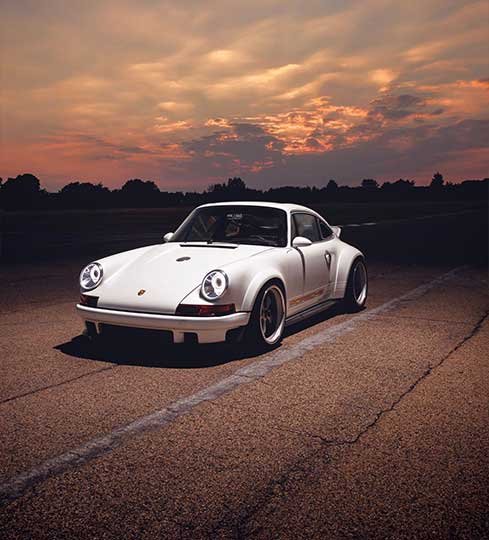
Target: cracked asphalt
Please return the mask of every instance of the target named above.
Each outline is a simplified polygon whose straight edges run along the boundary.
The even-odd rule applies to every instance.
[[[280,349],[256,358],[243,347],[211,346],[192,348],[155,344],[93,349],[79,336],[81,328],[72,306],[77,296],[75,281],[81,260],[4,266],[0,271],[4,285],[0,299],[0,479],[0,538],[440,538],[489,538],[489,465],[489,312],[487,267],[459,261],[434,262],[431,250],[429,257],[408,263],[402,259],[378,257],[370,262],[370,292],[367,311],[350,315],[335,309],[290,329]]]

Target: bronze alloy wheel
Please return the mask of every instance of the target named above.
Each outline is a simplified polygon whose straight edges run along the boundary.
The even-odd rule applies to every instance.
[[[285,321],[285,301],[283,293],[278,285],[270,284],[266,289],[262,297],[259,312],[259,325],[262,339],[269,345],[273,345],[279,341],[283,332]]]
[[[358,261],[354,268],[353,273],[353,293],[355,300],[359,306],[363,306],[365,302],[367,294],[367,274],[365,265],[362,261]]]

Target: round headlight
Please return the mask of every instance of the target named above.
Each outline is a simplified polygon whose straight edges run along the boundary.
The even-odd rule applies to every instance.
[[[80,274],[80,286],[82,290],[89,290],[93,289],[99,285],[102,279],[103,275],[103,271],[102,266],[98,263],[91,263],[84,268]]]
[[[228,286],[228,278],[226,274],[222,271],[218,270],[213,270],[206,275],[202,283],[201,290],[202,295],[206,300],[211,301],[215,300],[223,295],[226,290]]]

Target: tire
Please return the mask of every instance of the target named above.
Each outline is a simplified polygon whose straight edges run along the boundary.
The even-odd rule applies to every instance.
[[[96,329],[95,323],[91,322],[85,322],[85,327],[83,331],[83,335],[90,341],[95,342],[99,336]]]
[[[86,323],[85,328],[82,334],[86,341],[88,346],[93,349],[96,350],[102,349],[106,344],[106,340],[103,334],[97,332],[95,325],[95,323]]]
[[[357,312],[363,309],[366,303],[368,291],[368,276],[366,266],[364,260],[361,258],[357,258],[353,263],[350,270],[344,298],[344,305],[347,312]]]
[[[262,288],[257,296],[246,332],[246,341],[250,343],[255,348],[259,350],[265,350],[273,348],[279,344],[283,336],[285,325],[286,307],[284,291],[278,281],[271,281]]]

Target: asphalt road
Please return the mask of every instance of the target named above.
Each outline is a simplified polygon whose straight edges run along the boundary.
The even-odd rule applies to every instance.
[[[362,227],[347,239],[369,248],[370,292],[367,310],[349,315],[335,309],[289,330],[280,349],[260,356],[250,356],[244,347],[204,346],[193,348],[137,344],[94,350],[79,336],[82,327],[72,307],[77,298],[76,279],[82,260],[11,265],[1,267],[0,326],[0,538],[489,538],[488,502],[489,498],[489,312],[487,267],[477,248],[486,233],[478,220],[464,220],[465,244],[458,243],[461,233],[457,218],[439,218],[420,222]]]

